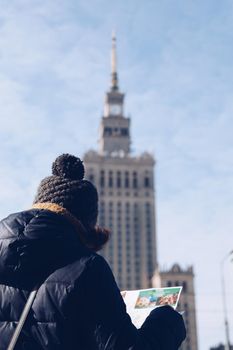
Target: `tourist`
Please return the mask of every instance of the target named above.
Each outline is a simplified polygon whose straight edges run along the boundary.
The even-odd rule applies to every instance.
[[[40,349],[55,350],[128,350],[177,350],[185,337],[185,329],[182,316],[169,306],[153,309],[140,329],[136,329],[126,311],[126,307],[109,266],[102,256],[95,253],[108,242],[109,232],[96,226],[98,211],[98,197],[96,189],[92,183],[84,179],[84,166],[80,159],[68,154],[63,154],[56,159],[52,167],[52,175],[43,179],[39,186],[32,209],[10,215],[0,222],[0,350],[6,350],[31,290],[38,290],[34,301],[17,342],[16,350],[35,350]],[[27,175],[25,170],[25,180]]]

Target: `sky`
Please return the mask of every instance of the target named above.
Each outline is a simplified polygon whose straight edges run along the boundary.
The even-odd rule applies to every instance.
[[[194,266],[199,346],[199,350],[206,350],[224,340],[221,276],[224,270],[228,313],[230,325],[230,337],[233,343],[233,263],[227,258],[224,263],[224,269],[220,269],[221,260],[233,249],[233,75],[232,65],[233,47],[233,2],[229,0],[163,0],[120,0],[116,1],[98,0],[46,0],[0,0],[0,194],[0,213],[2,218],[12,212],[30,208],[39,181],[50,173],[51,164],[57,155],[67,152],[81,156],[89,149],[97,148],[98,128],[103,111],[104,95],[110,85],[110,54],[112,29],[116,29],[119,80],[121,90],[126,93],[125,114],[131,117],[132,150],[135,155],[147,150],[155,155],[158,257],[161,267],[169,267],[176,261],[184,268],[190,265]]]

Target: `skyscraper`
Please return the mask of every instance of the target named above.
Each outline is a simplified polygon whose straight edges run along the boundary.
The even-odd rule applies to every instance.
[[[119,88],[116,57],[116,39],[114,35],[112,39],[111,62],[111,81],[110,88],[105,95],[104,114],[100,120],[99,141],[99,151],[89,151],[83,156],[86,168],[86,176],[96,185],[99,195],[99,225],[110,228],[112,235],[109,243],[103,251],[104,256],[110,264],[120,289],[137,289],[150,287],[154,270],[157,266],[156,245],[155,210],[154,179],[154,169],[155,161],[152,155],[146,152],[135,156],[131,151],[130,118],[125,117],[124,108],[124,95]]]
[[[177,263],[170,270],[160,271],[158,266],[157,255],[155,217],[155,196],[154,173],[155,160],[152,155],[146,152],[136,156],[131,152],[130,119],[124,116],[124,94],[120,91],[119,86],[116,59],[116,38],[113,36],[111,55],[111,81],[110,88],[105,95],[104,114],[101,118],[99,132],[99,151],[90,150],[84,156],[86,171],[86,177],[96,185],[99,195],[99,221],[100,225],[111,229],[112,237],[102,253],[110,265],[121,290],[138,289],[152,287],[183,285],[179,306],[181,311],[185,311],[184,318],[187,329],[187,339],[182,345],[181,350],[197,350],[196,312],[195,307],[194,276],[192,266],[183,271]]]

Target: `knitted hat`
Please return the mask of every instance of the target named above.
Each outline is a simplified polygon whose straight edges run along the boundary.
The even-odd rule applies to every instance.
[[[110,232],[106,229],[96,226],[98,211],[98,195],[95,186],[89,181],[83,179],[85,171],[83,163],[79,158],[69,154],[63,154],[57,157],[52,166],[52,176],[47,177],[41,181],[35,198],[33,207],[51,210],[57,207],[55,211],[61,213],[74,224],[78,232],[82,242],[91,249],[97,251],[101,249],[108,240]]]
[[[43,179],[40,184],[33,204],[40,203],[54,203],[66,209],[86,226],[90,227],[94,227],[96,224],[98,212],[98,195],[95,186],[89,181],[83,179],[85,172],[83,162],[78,158],[69,154],[63,154],[56,158],[56,159],[52,165],[52,175]]]

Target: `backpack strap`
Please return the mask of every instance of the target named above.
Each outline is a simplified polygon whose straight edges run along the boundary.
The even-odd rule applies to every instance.
[[[15,330],[8,346],[7,350],[13,350],[24,325],[31,308],[35,298],[38,291],[38,289],[34,289],[36,290],[31,291],[24,308],[19,320],[18,324]]]

